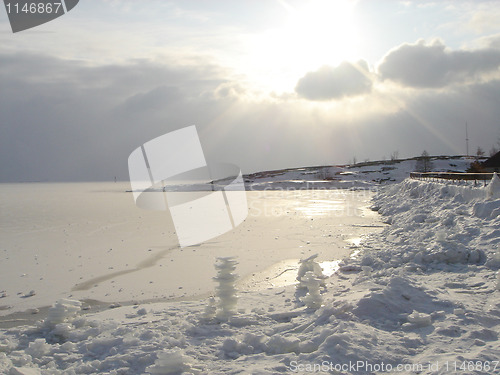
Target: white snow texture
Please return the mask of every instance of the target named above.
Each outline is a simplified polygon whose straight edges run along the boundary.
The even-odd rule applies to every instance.
[[[126,306],[112,310],[118,316],[113,319],[79,314],[79,301],[60,301],[51,309],[45,322],[33,327],[24,326],[0,330],[0,374],[172,374],[191,373],[214,374],[273,374],[306,373],[309,366],[327,363],[332,366],[330,373],[375,374],[377,364],[420,366],[420,374],[446,374],[444,363],[469,366],[461,373],[482,374],[500,372],[500,346],[500,282],[498,274],[500,263],[500,180],[496,175],[488,187],[408,180],[382,188],[373,200],[373,206],[388,224],[382,233],[365,238],[359,256],[343,259],[339,271],[324,281],[325,287],[321,288],[313,269],[305,270],[300,280],[308,287],[309,297],[301,301],[294,286],[241,293],[237,312],[234,285],[236,262],[232,259],[222,260],[218,268],[220,320],[205,318],[215,316],[215,300],[204,313],[206,301]],[[356,369],[339,367],[350,363],[364,364]],[[409,370],[399,373],[417,373]]]

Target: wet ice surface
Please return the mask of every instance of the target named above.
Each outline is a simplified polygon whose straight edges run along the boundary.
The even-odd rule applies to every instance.
[[[252,290],[293,284],[298,260],[315,253],[319,254],[318,260],[331,270],[331,263],[339,260],[348,255],[356,245],[351,242],[381,226],[376,214],[366,208],[372,194],[368,191],[329,190],[273,191],[248,191],[249,214],[245,222],[234,230],[197,246],[179,248],[174,227],[168,212],[147,211],[136,208],[126,183],[84,183],[80,184],[10,184],[0,186],[2,190],[2,245],[0,249],[2,288],[4,297],[0,299],[0,315],[48,306],[60,298],[91,299],[108,303],[153,300],[157,299],[168,300],[195,298],[212,292],[214,271],[211,265],[217,256],[237,256],[239,261],[240,286]]]

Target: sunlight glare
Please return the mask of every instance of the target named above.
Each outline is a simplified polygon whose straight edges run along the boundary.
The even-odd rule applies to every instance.
[[[254,57],[261,64],[267,64],[267,82],[273,82],[276,89],[291,89],[296,83],[297,79],[309,71],[318,69],[321,65],[328,65],[335,66],[345,60],[353,61],[358,58],[357,54],[358,46],[358,29],[354,15],[355,0],[312,0],[299,7],[293,7],[284,0],[279,0],[289,15],[287,22],[280,27],[268,31],[259,38]]]

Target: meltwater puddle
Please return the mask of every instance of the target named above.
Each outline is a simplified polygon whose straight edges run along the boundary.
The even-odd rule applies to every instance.
[[[241,279],[237,284],[237,289],[244,291],[252,291],[269,289],[273,288],[284,287],[297,284],[297,276],[300,265],[300,259],[293,258],[283,260],[270,266],[262,271],[252,273],[252,274]],[[326,277],[330,277],[339,269],[341,260],[332,260],[330,261],[318,261],[323,273]],[[350,256],[355,257],[359,255],[362,238],[358,237],[354,237],[344,241],[350,244],[353,251]]]

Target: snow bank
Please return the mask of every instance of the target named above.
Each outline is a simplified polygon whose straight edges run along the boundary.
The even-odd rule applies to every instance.
[[[486,190],[487,197],[491,199],[498,198],[500,198],[500,177],[496,174],[498,173],[494,173],[493,177],[488,186]]]
[[[443,263],[460,263],[481,264],[487,260],[485,249],[490,257],[494,257],[494,250],[490,247],[477,246],[478,240],[485,236],[492,247],[497,243],[499,232],[500,199],[492,199],[491,191],[499,177],[495,176],[491,183],[486,187],[456,186],[452,184],[427,182],[408,180],[383,190],[375,197],[373,208],[384,216],[386,222],[391,224],[390,228],[384,232],[387,242],[398,246],[380,250],[375,258],[370,251],[364,254],[363,264],[380,268],[388,264],[395,266],[406,264],[414,268],[424,268],[431,264],[438,267]]]

